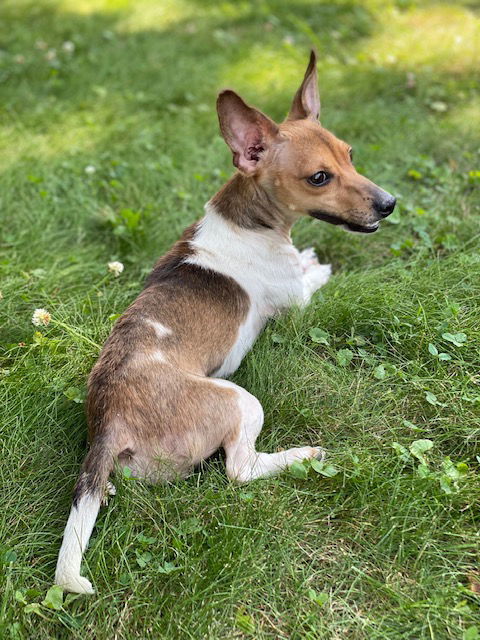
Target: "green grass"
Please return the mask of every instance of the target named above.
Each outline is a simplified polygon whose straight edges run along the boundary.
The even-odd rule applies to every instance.
[[[0,364],[0,546],[0,639],[256,638],[261,639],[474,639],[480,637],[479,591],[480,277],[479,195],[480,177],[480,10],[474,1],[369,0],[222,2],[210,0],[4,0],[0,9],[0,290],[1,359]],[[261,399],[267,420],[258,445],[265,450],[313,442],[326,446],[335,475],[328,478],[309,469],[237,488],[227,482],[220,457],[205,463],[203,471],[175,485],[151,487],[127,478],[116,478],[118,495],[102,513],[86,556],[85,571],[99,591],[95,598],[68,598],[63,605],[39,605],[50,587],[73,484],[86,448],[83,400],[86,377],[114,320],[137,294],[153,262],[202,211],[203,204],[231,174],[231,157],[218,132],[214,103],[217,90],[228,85],[275,118],[283,118],[302,76],[311,44],[318,49],[323,124],[352,144],[360,171],[399,197],[398,210],[374,236],[358,237],[310,219],[298,223],[293,238],[300,248],[314,244],[322,261],[333,262],[334,276],[305,312],[294,311],[270,324],[234,378]],[[55,321],[37,333],[30,317],[36,307],[47,307]],[[106,273],[108,260],[122,260],[126,269],[118,279]],[[421,459],[417,439],[433,443]],[[74,42],[74,53],[61,49],[64,41]]]

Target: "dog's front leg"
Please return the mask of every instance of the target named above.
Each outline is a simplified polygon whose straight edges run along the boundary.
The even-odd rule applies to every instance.
[[[313,248],[308,248],[300,252],[300,259],[303,272],[302,280],[303,284],[303,302],[306,306],[308,304],[312,296],[317,290],[328,282],[331,274],[331,265],[327,264],[323,265],[318,263],[318,259]]]

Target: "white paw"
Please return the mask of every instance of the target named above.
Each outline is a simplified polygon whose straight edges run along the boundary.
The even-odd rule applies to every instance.
[[[62,587],[63,590],[74,593],[91,595],[95,593],[94,589],[90,581],[84,577],[79,575],[75,576],[55,576],[55,582],[58,586]]]
[[[300,259],[302,267],[304,272],[314,265],[318,265],[318,259],[315,252],[314,247],[310,247],[305,249],[300,252]]]
[[[328,282],[332,272],[331,265],[323,265],[318,264],[312,265],[304,273],[303,279],[308,291],[312,293]]]
[[[107,506],[108,504],[109,496],[115,496],[116,494],[116,489],[114,485],[109,481],[107,481],[104,494],[102,500],[102,506]]]
[[[324,449],[317,447],[308,447],[293,448],[285,452],[288,466],[290,466],[293,462],[298,461],[302,461],[306,459],[312,459],[323,460],[326,454]]]
[[[320,284],[322,286],[327,283],[332,273],[332,268],[330,264],[319,265],[320,264],[315,267],[315,271],[317,280]]]

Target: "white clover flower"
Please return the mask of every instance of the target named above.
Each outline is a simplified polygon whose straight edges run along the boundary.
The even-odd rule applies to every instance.
[[[31,320],[33,325],[38,326],[44,326],[48,325],[51,319],[51,314],[45,309],[41,308],[37,308],[34,312]]]
[[[18,64],[24,64],[26,59],[25,60],[25,56],[21,54],[19,54],[14,56],[14,61]]]
[[[41,40],[37,40],[35,43],[35,47],[40,50],[44,50],[47,49],[48,45],[45,41]]]
[[[56,59],[57,55],[56,50],[52,48],[53,49],[48,50],[46,54],[45,55],[45,59],[48,61],[52,61]]]
[[[116,277],[118,277],[124,270],[124,265],[120,262],[118,261],[108,262],[108,270]]]
[[[87,165],[84,170],[87,175],[93,175],[96,171],[96,170],[95,166],[91,165]]]
[[[75,44],[71,41],[64,41],[62,45],[62,50],[67,53],[73,53],[75,50]]]

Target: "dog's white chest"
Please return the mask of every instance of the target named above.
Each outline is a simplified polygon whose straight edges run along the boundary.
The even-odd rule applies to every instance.
[[[214,375],[221,377],[228,376],[238,368],[244,356],[250,349],[268,319],[276,313],[296,303],[300,304],[303,299],[302,267],[298,251],[291,243],[268,231],[240,230],[233,232],[231,226],[211,209],[201,224],[200,231],[192,242],[195,253],[188,261],[224,274],[235,280],[248,294],[250,301],[250,308],[246,319],[238,329],[237,339],[221,366]]]
[[[237,340],[220,368],[215,374],[220,377],[226,377],[233,373],[239,366],[245,354],[249,351],[268,319],[278,312],[296,303],[301,303],[303,289],[300,265],[295,250],[292,246],[293,252],[288,256],[283,256],[276,261],[263,260],[249,270],[245,270],[242,275],[234,278],[249,294],[251,305],[247,318],[239,328]]]

